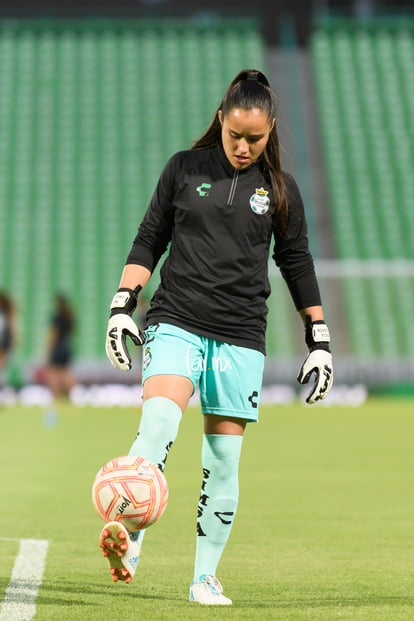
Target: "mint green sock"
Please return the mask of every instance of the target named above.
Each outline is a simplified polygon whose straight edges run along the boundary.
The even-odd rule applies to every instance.
[[[198,514],[194,580],[205,574],[216,575],[216,570],[231,531],[238,504],[239,491],[238,474],[239,462],[243,436],[229,435],[205,435],[203,439],[202,452],[203,480],[198,508]]]
[[[163,471],[168,454],[177,435],[182,413],[178,405],[170,399],[163,397],[153,397],[143,402],[141,418],[139,426],[138,434],[129,451],[129,455],[136,455],[144,457],[155,464]],[[146,530],[137,531],[136,538],[141,545]]]
[[[144,457],[154,463],[163,471],[168,454],[176,438],[182,415],[181,409],[175,402],[168,398],[164,397],[153,397],[143,402],[142,413],[137,436],[129,451],[129,455],[136,455]]]

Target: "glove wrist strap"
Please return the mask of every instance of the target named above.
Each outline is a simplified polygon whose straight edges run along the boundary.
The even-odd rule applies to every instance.
[[[135,289],[131,289],[126,287],[122,287],[118,289],[112,300],[110,308],[111,313],[110,315],[111,317],[116,314],[123,313],[132,316],[133,313],[137,305],[137,299],[139,292],[143,289],[139,284]]]
[[[330,352],[329,342],[330,344],[330,335],[328,327],[323,320],[316,320],[313,323],[309,315],[306,317],[305,332],[305,341],[310,351],[313,351],[317,349],[321,349]]]

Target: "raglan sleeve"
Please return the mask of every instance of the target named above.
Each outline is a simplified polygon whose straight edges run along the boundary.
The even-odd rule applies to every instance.
[[[287,284],[294,303],[297,310],[322,304],[319,287],[316,277],[313,258],[309,248],[307,224],[303,203],[297,183],[291,175],[285,173],[285,180],[289,202],[288,222],[286,234],[282,234],[275,223],[273,227],[274,245],[273,258]]]
[[[125,264],[134,264],[141,265],[153,272],[160,258],[166,250],[171,239],[174,222],[174,197],[176,189],[179,164],[179,154],[175,154],[168,161],[161,174],[143,219],[140,224]]]

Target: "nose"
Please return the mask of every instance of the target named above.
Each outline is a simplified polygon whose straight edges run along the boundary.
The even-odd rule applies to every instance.
[[[248,143],[245,138],[240,138],[238,145],[238,150],[240,154],[248,153],[249,147]]]

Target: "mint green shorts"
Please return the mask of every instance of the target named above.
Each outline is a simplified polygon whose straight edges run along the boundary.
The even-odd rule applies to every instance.
[[[251,422],[257,422],[258,417],[265,356],[259,351],[226,343],[192,333],[167,323],[160,323],[148,327],[145,332],[147,340],[142,349],[142,383],[151,376],[169,374],[187,377],[192,381],[194,389],[199,388],[202,414],[215,414],[241,418]]]

